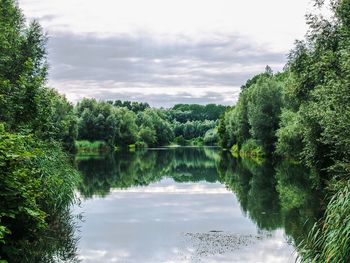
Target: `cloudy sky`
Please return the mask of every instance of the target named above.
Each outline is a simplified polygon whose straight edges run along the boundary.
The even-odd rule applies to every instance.
[[[234,104],[239,93],[239,88],[247,79],[264,70],[267,64],[271,66],[275,72],[281,70],[286,61],[286,55],[293,46],[294,40],[303,38],[306,28],[304,16],[311,6],[308,0],[125,0],[19,0],[19,4],[28,19],[38,19],[50,36],[49,47],[49,62],[50,66],[49,85],[56,88],[74,102],[84,97],[94,97],[98,99],[116,99],[148,102],[153,106],[170,106],[177,103],[211,103]]]

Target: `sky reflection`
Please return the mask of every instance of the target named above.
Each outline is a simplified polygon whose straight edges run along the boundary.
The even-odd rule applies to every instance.
[[[242,212],[239,204],[234,194],[218,183],[199,182],[195,183],[175,183],[170,177],[144,187],[132,187],[126,190],[114,189],[105,198],[95,197],[84,201],[80,208],[76,208],[76,213],[82,212],[85,220],[81,224],[80,258],[85,263],[94,262],[147,262],[172,262],[176,263],[197,262],[294,262],[293,247],[287,244],[283,230],[277,230],[271,233],[259,231],[254,223],[249,220]],[[200,235],[203,233],[209,237],[205,245],[210,244],[212,237],[216,238],[221,235],[228,235],[234,237],[242,237],[248,243],[225,249],[217,253],[212,249],[207,249],[209,253],[201,253],[203,243],[187,239],[186,235]]]

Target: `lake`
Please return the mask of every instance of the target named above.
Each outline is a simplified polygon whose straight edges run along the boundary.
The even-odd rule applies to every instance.
[[[311,172],[297,164],[286,162],[275,164],[268,162],[235,159],[229,153],[213,147],[193,148],[189,147],[166,148],[114,154],[95,158],[77,157],[77,165],[83,176],[83,181],[78,190],[81,203],[73,208],[73,213],[80,216],[75,236],[79,239],[77,253],[79,259],[84,263],[115,262],[145,263],[166,262],[178,263],[187,262],[295,262],[297,255],[295,247],[321,213],[319,204],[321,195],[313,187],[314,181]]]

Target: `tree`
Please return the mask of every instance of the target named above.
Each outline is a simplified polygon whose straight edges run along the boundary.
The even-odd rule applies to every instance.
[[[60,95],[55,91],[45,86],[47,75],[46,49],[47,37],[38,22],[33,21],[26,26],[24,17],[15,2],[11,0],[4,0],[0,2],[0,105],[1,109],[0,116],[0,122],[4,122],[7,129],[13,132],[23,132],[32,133],[39,138],[45,140],[56,140],[61,142],[67,150],[74,151],[74,141],[76,137],[76,121],[73,115],[73,108],[64,97]]]
[[[303,139],[302,129],[301,122],[300,118],[301,118],[300,114],[289,110],[284,109],[281,114],[280,127],[276,133],[278,141],[277,140],[276,151],[277,153],[283,156],[288,156],[299,160],[303,145],[302,139]]]
[[[281,87],[277,82],[272,79],[267,79],[266,81],[257,83],[251,87],[250,86],[251,92],[249,97],[248,108],[248,117],[249,123],[251,127],[250,132],[253,138],[260,142],[266,151],[272,153],[274,149],[274,145],[276,141],[276,132],[279,126],[279,119],[281,111],[282,102]]]
[[[139,139],[143,142],[146,143],[147,146],[154,146],[156,143],[157,138],[156,135],[156,131],[153,129],[149,127],[142,125],[140,128],[138,135]]]
[[[349,128],[348,112],[350,84],[349,77],[349,63],[348,58],[350,53],[349,48],[350,43],[349,16],[349,0],[332,1],[333,18],[328,20],[321,16],[313,15],[308,15],[308,23],[310,27],[306,40],[298,42],[295,49],[291,52],[288,67],[292,73],[296,83],[294,93],[299,102],[304,146],[302,155],[307,164],[315,167],[324,174],[327,169],[337,166],[345,174],[349,173],[349,169],[344,164],[349,162],[350,154],[343,146],[348,145],[348,137],[343,131]],[[319,2],[317,6],[321,6],[325,3]]]
[[[205,133],[204,138],[203,140],[205,145],[215,145],[218,141],[218,134],[217,129],[213,129],[209,130]]]

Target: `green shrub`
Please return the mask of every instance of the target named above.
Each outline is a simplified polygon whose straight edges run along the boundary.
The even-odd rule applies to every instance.
[[[136,149],[136,145],[134,144],[130,144],[129,146],[128,144],[128,149],[129,151],[134,152]]]
[[[203,146],[204,142],[202,137],[198,137],[190,140],[190,145],[197,146]]]
[[[181,136],[176,137],[174,140],[175,143],[182,146],[188,145],[188,141],[182,136],[184,135],[179,135]]]
[[[77,154],[82,154],[87,155],[92,154],[99,154],[107,152],[111,149],[110,148],[104,141],[94,141],[83,140],[79,141],[76,141]]]
[[[239,158],[239,149],[237,144],[236,144],[232,146],[231,151],[232,155],[237,158],[238,156]]]
[[[203,140],[205,145],[216,145],[218,142],[218,132],[216,128],[208,130],[205,134]]]
[[[147,143],[143,141],[139,141],[135,143],[135,148],[140,149],[144,149],[148,147]]]
[[[38,234],[44,231],[48,228],[49,222],[64,210],[69,208],[75,198],[75,188],[79,181],[79,177],[78,173],[70,164],[68,158],[59,145],[52,143],[44,143],[34,139],[29,135],[22,135],[5,132],[4,127],[0,124],[0,234],[0,243],[5,244],[0,249],[0,255],[8,255],[8,253],[15,253],[12,247],[9,251],[6,245],[16,240],[29,244],[37,239]]]
[[[261,158],[265,157],[265,153],[262,146],[255,140],[254,139],[250,139],[246,141],[242,146],[239,153],[241,157],[250,157]]]

